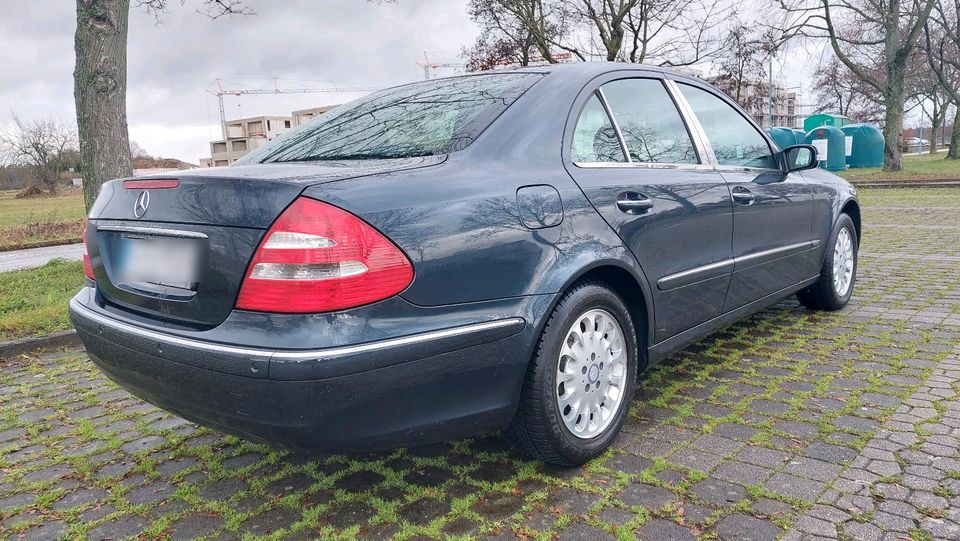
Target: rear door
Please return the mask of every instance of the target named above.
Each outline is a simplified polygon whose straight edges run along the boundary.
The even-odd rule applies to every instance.
[[[655,343],[721,314],[733,264],[731,259],[732,207],[725,181],[705,159],[698,140],[691,136],[663,79],[655,74],[640,78],[621,71],[599,79],[580,96],[574,108],[576,121],[566,140],[572,142],[564,149],[567,168],[596,209],[617,232],[639,261],[654,293]]]
[[[677,86],[700,124],[714,155],[718,171],[729,184],[733,209],[733,239],[732,250],[735,266],[724,310],[728,311],[793,285],[816,274],[814,244],[811,240],[813,208],[811,187],[801,175],[785,173],[775,147],[756,125],[745,117],[734,105],[711,89],[681,83]]]

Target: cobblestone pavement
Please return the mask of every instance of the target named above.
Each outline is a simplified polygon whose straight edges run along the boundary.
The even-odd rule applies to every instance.
[[[960,346],[955,354],[942,361],[922,385],[887,420],[829,489],[820,496],[816,505],[805,512],[784,539],[833,539],[842,538],[869,541],[885,539],[960,539],[960,461],[956,455],[960,438],[960,396],[957,391],[960,380]]]
[[[837,313],[811,313],[789,300],[708,338],[669,359],[642,378],[624,433],[610,452],[581,468],[561,470],[523,459],[497,436],[361,456],[300,456],[241,441],[189,423],[135,399],[102,376],[78,350],[0,360],[0,539],[158,538],[383,539],[767,539],[960,539],[960,461],[957,456],[960,410],[960,190],[874,190],[864,194],[865,235],[856,294],[849,308]]]

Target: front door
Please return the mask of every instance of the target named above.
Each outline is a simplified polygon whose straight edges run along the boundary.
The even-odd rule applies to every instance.
[[[578,100],[580,114],[573,130],[567,165],[569,171],[594,206],[634,253],[649,281],[654,297],[655,336],[650,340],[652,345],[721,314],[733,266],[731,252],[732,206],[725,180],[702,156],[662,79],[653,75],[649,78],[630,78],[609,80]]]
[[[733,105],[710,89],[682,83],[677,85],[699,122],[715,156],[717,169],[729,185],[734,217],[732,251],[735,266],[724,310],[728,311],[789,287],[817,274],[814,242],[810,241],[813,212],[812,190],[800,174],[787,174],[767,137]]]

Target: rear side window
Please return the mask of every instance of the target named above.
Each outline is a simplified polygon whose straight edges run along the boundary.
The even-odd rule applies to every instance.
[[[603,162],[625,162],[626,159],[614,128],[598,97],[594,94],[587,103],[582,111],[575,127],[571,156],[573,161],[580,163]]]
[[[623,79],[604,84],[601,89],[622,134],[632,162],[672,164],[697,164],[699,160],[694,146],[678,110],[661,81],[653,79]]]
[[[305,124],[286,133],[240,159],[235,164],[325,160],[371,159],[402,158],[443,154],[460,150],[467,146],[501,113],[543,75],[533,73],[500,73],[426,81],[381,91],[330,111]]]
[[[714,151],[718,165],[722,165],[771,169],[778,169],[770,147],[765,138],[735,109],[723,100],[711,93],[699,88],[684,84],[679,84],[681,91],[696,115]]]

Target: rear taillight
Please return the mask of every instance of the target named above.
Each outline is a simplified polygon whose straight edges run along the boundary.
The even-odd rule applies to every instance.
[[[257,250],[245,276],[236,305],[238,309],[256,311],[290,313],[313,313],[347,309],[383,300],[399,293],[409,285],[413,278],[413,268],[406,256],[388,239],[361,219],[337,207],[302,196],[289,206],[268,231]]]
[[[180,183],[179,179],[145,179],[143,180],[127,180],[122,183],[123,188],[128,189],[174,189],[179,187]]]
[[[87,228],[88,230],[88,219],[84,218],[83,224],[82,239],[83,245],[82,258],[83,270],[86,277],[92,280],[95,280],[95,276],[93,270],[91,258],[89,254],[88,237]]]

